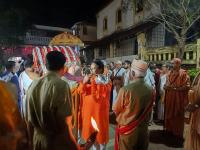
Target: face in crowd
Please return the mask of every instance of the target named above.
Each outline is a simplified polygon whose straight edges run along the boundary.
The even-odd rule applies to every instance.
[[[154,64],[150,63],[149,65],[149,69],[154,73],[156,72],[156,64]]]
[[[131,62],[129,61],[125,61],[124,66],[125,69],[129,69],[131,66]]]
[[[116,63],[115,66],[117,69],[121,68],[122,66],[122,64],[120,63]]]
[[[103,62],[99,61],[101,60],[97,60],[93,62],[90,67],[91,73],[93,75],[99,74],[103,74],[104,70],[104,66]]]
[[[113,70],[115,66],[114,62],[111,62],[109,65],[110,69]]]
[[[168,72],[168,70],[169,70],[167,65],[163,65],[162,68],[162,73],[164,74]]]
[[[96,64],[94,63],[92,63],[90,68],[91,70],[91,74],[98,74],[99,70],[98,72],[98,68]]]
[[[172,62],[171,62],[174,70],[179,69],[181,65],[181,61],[179,60],[174,59]]]
[[[17,66],[15,61],[8,61],[6,64],[6,70],[13,73],[16,73],[19,69]]]

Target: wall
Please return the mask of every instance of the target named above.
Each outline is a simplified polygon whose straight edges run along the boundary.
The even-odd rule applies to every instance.
[[[96,29],[97,31],[96,26],[87,25],[82,25],[81,28],[80,35],[80,39],[83,41],[96,41],[97,37]],[[87,28],[87,34],[83,34],[83,30],[84,26]]]
[[[116,13],[119,8],[121,8],[121,0],[113,0],[113,2],[112,2],[107,6],[99,12],[98,11],[96,18],[97,16],[97,39],[100,39],[113,33],[117,30],[116,19]],[[131,9],[126,12],[122,11],[122,18],[121,29],[124,29],[132,26],[133,24],[133,14],[132,9]],[[108,28],[107,31],[103,31],[103,21],[106,16],[108,21],[107,24]]]
[[[144,2],[144,4],[143,11],[137,12],[135,10],[135,0],[133,0],[133,11],[134,21],[134,25],[136,25],[144,21],[144,20],[148,20],[150,18],[154,15],[157,15],[159,11],[158,9],[152,8],[150,6],[147,1],[148,0],[143,0]]]

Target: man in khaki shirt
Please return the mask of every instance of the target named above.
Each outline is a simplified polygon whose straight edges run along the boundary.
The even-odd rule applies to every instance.
[[[62,150],[71,149],[76,150],[77,148],[75,143],[73,139],[72,133],[70,128],[71,110],[71,95],[69,87],[67,83],[63,81],[60,77],[64,75],[64,66],[66,59],[64,55],[60,52],[56,51],[51,51],[53,52],[48,53],[46,57],[48,73],[43,77],[35,81],[34,80],[27,93],[27,100],[29,109],[28,110],[28,116],[29,126],[32,126],[34,131],[33,138],[33,150]]]

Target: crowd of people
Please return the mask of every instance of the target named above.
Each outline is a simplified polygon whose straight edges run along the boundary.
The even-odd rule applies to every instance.
[[[164,133],[176,138],[183,143],[186,150],[200,150],[200,93],[199,95],[200,84],[199,73],[192,84],[186,70],[181,69],[181,59],[175,58],[170,62],[160,66],[137,59],[131,61],[127,60],[123,62],[119,60],[115,62],[108,63],[103,60],[96,59],[89,65],[79,65],[75,63],[67,64],[65,56],[60,51],[51,51],[46,56],[46,65],[47,73],[42,73],[35,68],[32,56],[28,56],[18,67],[19,62],[8,60],[5,65],[5,70],[0,75],[0,127],[0,149],[7,149],[11,150],[22,149],[45,150],[68,149],[72,150],[83,149],[105,150],[109,139],[109,124],[112,123],[116,125],[114,150],[147,150],[149,143],[149,136],[148,127],[154,123],[159,123],[163,124]],[[184,137],[185,112],[190,112],[190,128],[186,136]],[[96,125],[95,127],[91,120],[95,121]]]

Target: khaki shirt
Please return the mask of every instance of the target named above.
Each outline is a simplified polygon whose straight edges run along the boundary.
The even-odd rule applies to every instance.
[[[137,120],[143,113],[146,109],[146,108],[150,103],[152,99],[152,88],[149,86],[144,82],[144,78],[139,78],[141,79],[137,79],[132,83],[126,86],[121,88],[118,95],[115,105],[113,106],[113,110],[115,113],[117,118],[116,119],[119,125],[123,125],[121,126],[127,125],[133,121]],[[147,122],[149,120],[146,120],[146,124]]]
[[[71,116],[71,94],[70,89],[67,83],[62,80],[61,79],[57,74],[53,72],[49,72],[46,76],[43,77],[38,80],[34,81],[28,90],[27,94],[28,108],[29,106],[28,113],[28,120],[33,126],[36,130],[38,130],[43,133],[52,135],[56,134],[65,133],[66,129],[66,116]]]

